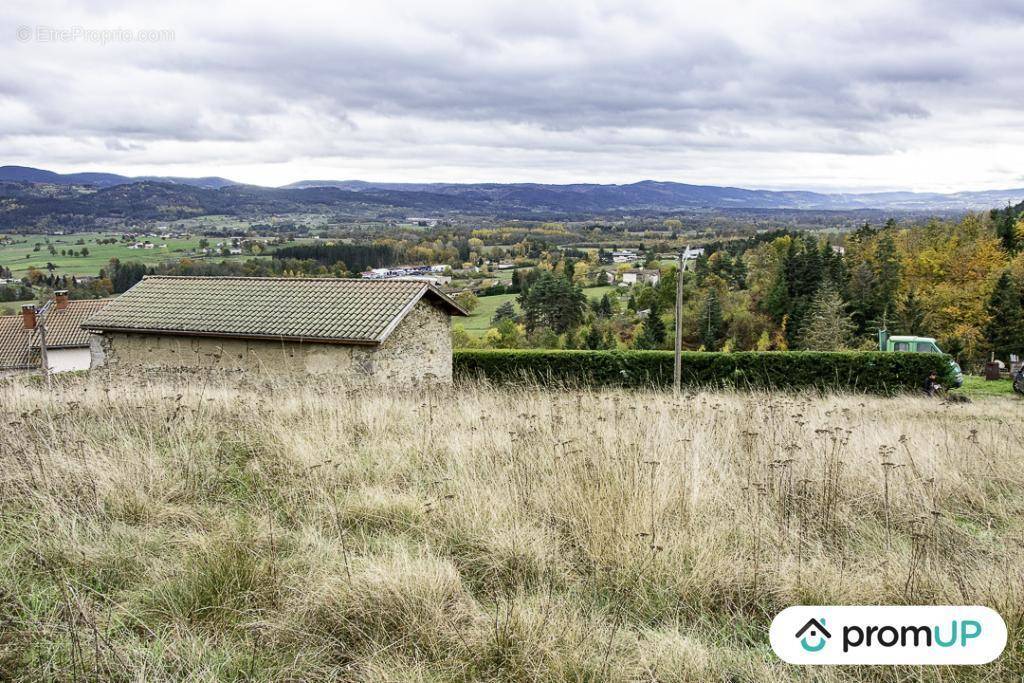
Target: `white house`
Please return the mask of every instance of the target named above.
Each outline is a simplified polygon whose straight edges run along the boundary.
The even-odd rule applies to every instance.
[[[621,281],[623,285],[631,286],[642,283],[650,284],[652,286],[656,286],[660,280],[660,271],[652,269],[631,269],[622,272]]]
[[[41,367],[42,349],[42,336],[39,329],[45,326],[47,367],[53,373],[91,369],[91,357],[90,345],[93,335],[79,328],[83,320],[102,309],[110,301],[102,300],[69,301],[67,290],[54,291],[54,298],[41,308],[31,304],[24,305],[20,316],[0,316],[0,374],[36,370]]]

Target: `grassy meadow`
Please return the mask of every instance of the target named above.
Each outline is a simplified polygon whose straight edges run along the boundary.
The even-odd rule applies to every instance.
[[[498,308],[505,302],[512,302],[517,313],[522,313],[517,301],[518,294],[504,294],[480,297],[478,305],[468,317],[457,320],[455,324],[461,324],[468,333],[475,337],[482,336],[491,325],[491,321]],[[589,300],[599,300],[607,293],[614,291],[615,287],[611,285],[586,288],[582,290]]]
[[[194,258],[193,253],[198,250],[200,237],[185,239],[164,239],[160,237],[143,237],[139,241],[148,240],[158,245],[167,244],[167,248],[141,249],[128,249],[128,243],[97,244],[97,239],[120,238],[121,233],[77,233],[66,235],[9,235],[15,244],[0,244],[0,263],[10,268],[15,277],[23,277],[31,266],[45,272],[47,263],[53,263],[57,268],[53,271],[55,275],[94,276],[115,257],[123,261],[136,261],[149,265],[155,265],[168,260],[176,260],[187,256]],[[89,250],[88,256],[61,256],[60,250],[80,252],[84,246]],[[225,257],[218,254],[210,257],[218,260],[230,260],[244,257]],[[47,239],[55,248],[58,253],[51,255],[46,247]],[[205,238],[213,245],[222,240],[217,238]],[[33,249],[37,243],[42,245],[38,252]],[[85,244],[78,244],[81,239]],[[249,254],[245,258],[253,258]]]
[[[35,381],[5,384],[0,419],[0,680],[205,681],[343,680],[348,681],[1020,681],[1024,668],[1024,437],[1012,399],[994,397],[961,406],[923,399],[769,394],[550,391],[466,385],[430,393],[346,390],[326,384],[221,386],[126,377],[108,385],[97,377],[58,378],[57,401]],[[1005,619],[1011,636],[1004,656],[988,666],[956,668],[794,668],[779,662],[768,647],[767,626],[779,609],[798,604],[975,604],[993,606]]]
[[[984,377],[976,375],[965,375],[963,387],[953,391],[974,398],[978,398],[1002,396],[1010,397],[1014,396],[1012,379],[986,380]]]

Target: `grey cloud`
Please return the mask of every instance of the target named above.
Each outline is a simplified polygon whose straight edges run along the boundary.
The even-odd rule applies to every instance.
[[[349,159],[353,164],[406,159],[409,168],[487,168],[500,181],[505,157],[514,149],[517,174],[524,164],[562,164],[565,177],[585,180],[594,159],[615,155],[653,170],[676,167],[686,157],[713,159],[720,168],[743,168],[745,158],[768,174],[779,173],[763,159],[850,158],[908,153],[932,154],[939,134],[964,145],[971,137],[1017,139],[1009,124],[981,135],[969,125],[983,112],[1024,110],[1024,55],[1013,35],[1024,16],[1019,2],[928,2],[841,8],[810,2],[773,3],[772,9],[724,1],[685,11],[673,3],[573,3],[438,4],[428,12],[415,5],[386,9],[349,4],[304,11],[233,16],[232,5],[211,2],[207,12],[167,7],[138,15],[138,6],[113,2],[92,5],[91,26],[113,21],[175,28],[176,40],[165,45],[70,46],[2,43],[20,22],[59,24],[60,13],[28,5],[5,9],[0,20],[0,101],[16,102],[33,115],[0,114],[0,156],[25,149],[6,141],[61,136],[74,140],[60,155],[85,162],[151,159],[188,164],[197,159],[250,164]],[[228,174],[205,166],[203,172]]]

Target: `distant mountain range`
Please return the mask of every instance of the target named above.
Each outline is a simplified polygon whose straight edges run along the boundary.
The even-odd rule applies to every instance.
[[[574,208],[601,212],[637,210],[710,209],[772,209],[845,211],[867,209],[883,209],[903,211],[951,211],[984,209],[1014,204],[1024,199],[1024,188],[944,194],[896,191],[873,193],[822,193],[807,191],[774,191],[653,181],[649,180],[623,185],[581,184],[557,185],[526,183],[503,184],[377,183],[362,181],[322,181],[310,180],[289,184],[289,188],[331,187],[357,192],[420,192],[457,197],[501,205]]]
[[[0,181],[64,185],[89,185],[97,187],[108,187],[145,181],[155,181],[214,189],[237,184],[233,181],[220,177],[188,178],[145,176],[131,177],[108,173],[88,172],[83,173],[61,174],[46,170],[19,166],[1,166],[0,171]]]
[[[181,207],[191,215],[217,211],[243,215],[250,210],[264,212],[316,210],[365,215],[376,212],[393,216],[410,210],[435,215],[464,213],[512,218],[549,218],[713,210],[789,210],[834,211],[880,210],[907,212],[952,212],[1000,207],[1024,201],[1024,188],[946,194],[903,192],[860,193],[822,193],[806,191],[775,191],[651,181],[620,185],[584,184],[557,185],[530,183],[377,183],[362,181],[306,180],[276,189],[240,184],[224,178],[133,177],[104,173],[60,174],[30,167],[0,166],[0,196],[75,202],[76,206],[50,207],[100,216],[107,212],[101,207],[87,205],[113,200],[121,212],[133,213],[133,206],[153,208],[146,214],[161,214],[160,207]],[[79,192],[63,197],[35,186],[95,188],[96,192]],[[110,189],[133,185],[134,190],[110,193]],[[164,218],[174,218],[175,211],[163,211]]]

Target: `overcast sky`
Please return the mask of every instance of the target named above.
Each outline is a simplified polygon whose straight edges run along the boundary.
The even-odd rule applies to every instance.
[[[99,0],[65,4],[5,0],[0,5],[0,164],[29,165],[63,171],[103,170],[128,174],[215,175],[272,186],[304,179],[360,179],[380,181],[625,182],[650,179],[759,188],[964,190],[1024,187],[1024,4],[1023,0],[828,1],[584,2],[565,0],[486,2],[277,2],[259,5],[205,0],[196,3]]]

